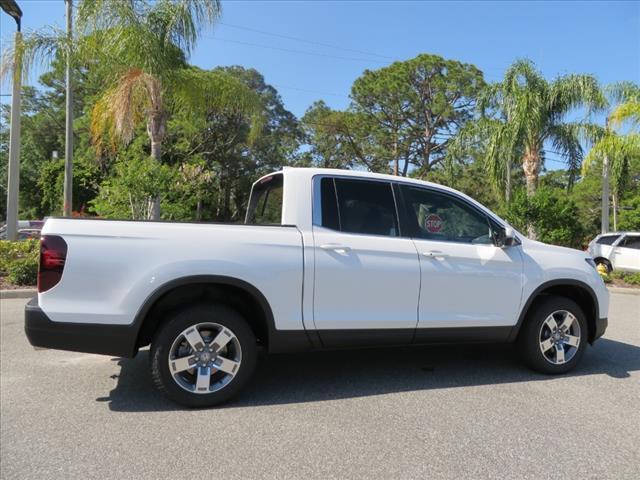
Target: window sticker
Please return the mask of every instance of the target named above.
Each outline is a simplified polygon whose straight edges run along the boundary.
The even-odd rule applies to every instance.
[[[433,233],[438,233],[442,230],[443,222],[442,218],[436,214],[430,214],[425,220],[425,227],[428,232]]]

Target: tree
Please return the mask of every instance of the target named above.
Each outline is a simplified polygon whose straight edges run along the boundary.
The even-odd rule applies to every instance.
[[[376,148],[366,142],[371,138],[370,134],[371,130],[362,114],[349,111],[339,111],[329,108],[324,101],[316,101],[309,107],[302,118],[302,122],[310,148],[308,153],[312,164],[324,168],[351,168],[357,165],[362,165],[373,171],[388,171],[388,161],[375,155]]]
[[[603,212],[601,229],[603,233],[608,231],[609,187],[609,175],[613,183],[613,189],[611,197],[613,205],[613,227],[616,232],[618,224],[617,217],[620,196],[627,186],[629,179],[629,165],[633,158],[640,158],[640,135],[635,129],[640,123],[640,87],[630,82],[625,82],[611,86],[608,90],[613,101],[618,103],[611,111],[607,118],[605,129],[598,131],[591,137],[596,140],[593,146],[585,158],[583,165],[583,173],[587,172],[595,162],[601,162],[603,167],[602,198]],[[617,131],[622,124],[627,121],[631,123],[631,131],[624,134]]]
[[[185,59],[195,45],[202,28],[212,25],[220,13],[220,0],[140,0],[134,1],[82,0],[77,9],[77,36],[69,39],[64,32],[50,27],[27,34],[20,48],[24,59],[24,74],[33,64],[49,62],[61,52],[70,52],[75,69],[87,67],[104,80],[105,93],[96,104],[93,125],[94,139],[99,152],[102,148],[102,136],[108,137],[111,147],[116,148],[116,140],[131,141],[135,125],[145,121],[150,140],[152,157],[159,161],[169,113],[165,98],[176,87],[182,87],[175,99],[191,107],[203,102],[210,89],[206,92],[196,84],[199,79],[186,64]],[[232,103],[236,106],[257,110],[256,101],[236,84]],[[16,46],[6,48],[0,68],[0,75],[6,77]],[[154,200],[153,217],[157,219],[160,214],[160,197]],[[225,95],[215,100],[228,106],[231,95]]]
[[[480,99],[479,108],[484,118],[498,120],[484,123],[483,133],[486,137],[487,150],[486,155],[487,168],[495,182],[504,186],[510,160],[518,157],[524,173],[527,196],[533,196],[536,190],[539,174],[544,163],[545,152],[549,145],[567,161],[569,171],[575,175],[581,164],[583,153],[580,142],[581,136],[593,126],[585,122],[568,122],[565,115],[576,108],[586,107],[588,111],[603,108],[606,102],[595,78],[589,75],[567,75],[548,82],[529,60],[518,60],[508,69],[502,82],[490,85]],[[530,224],[527,231],[530,237],[535,238],[536,232]]]
[[[460,127],[473,116],[476,99],[485,84],[481,71],[474,66],[434,55],[422,54],[410,60],[396,63],[375,71],[368,70],[353,83],[351,110],[362,115],[369,133],[362,143],[362,150],[372,149],[373,155],[393,165],[393,174],[407,175],[409,165],[414,165],[424,175],[435,165],[442,162],[452,137]]]
[[[127,2],[114,2],[110,0],[96,0],[82,3],[78,11],[78,27],[86,39],[82,46],[83,57],[99,62],[102,68],[108,68],[108,89],[96,103],[93,110],[92,130],[95,143],[99,150],[103,150],[105,139],[114,150],[120,141],[126,144],[132,140],[137,126],[144,122],[149,138],[152,158],[159,162],[162,157],[162,144],[166,134],[167,121],[173,109],[192,112],[209,108],[252,113],[254,130],[259,131],[261,106],[260,99],[232,77],[217,73],[206,72],[187,65],[185,59],[195,44],[202,28],[213,24],[221,11],[218,0],[171,0]],[[160,218],[160,191],[154,201],[151,216],[156,219]]]
[[[97,196],[92,202],[92,206],[98,215],[113,218],[125,218],[137,220],[150,219],[154,207],[154,201],[159,190],[165,192],[165,199],[171,187],[177,180],[175,171],[168,166],[157,162],[154,158],[141,155],[136,149],[132,150],[121,156],[115,164],[115,174],[103,183]]]
[[[256,70],[235,66],[217,68],[208,73],[214,77],[229,78],[251,92],[260,102],[263,113],[261,124],[257,130],[252,113],[248,111],[243,112],[235,108],[218,108],[211,104],[197,112],[177,112],[169,124],[167,160],[173,163],[185,162],[189,158],[195,156],[203,160],[207,172],[211,173],[213,188],[201,200],[200,208],[204,217],[221,221],[240,220],[245,207],[252,182],[263,174],[297,162],[299,147],[303,141],[303,133],[295,116],[286,109],[276,89],[266,83],[263,76]]]
[[[505,218],[518,229],[522,229],[534,224],[540,240],[546,243],[557,244],[575,248],[581,248],[584,237],[584,228],[576,219],[579,214],[578,206],[562,191],[555,190],[548,187],[541,187],[535,191],[533,195],[528,195],[521,191],[517,192],[512,202],[508,205],[504,214]]]

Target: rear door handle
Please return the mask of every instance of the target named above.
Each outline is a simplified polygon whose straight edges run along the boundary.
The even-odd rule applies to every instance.
[[[423,256],[430,258],[438,259],[439,258],[448,258],[449,256],[450,255],[440,251],[427,251],[422,253]]]
[[[322,244],[324,245],[320,245],[320,248],[324,250],[337,252],[338,253],[345,253],[350,251],[351,247],[345,245],[339,244]]]

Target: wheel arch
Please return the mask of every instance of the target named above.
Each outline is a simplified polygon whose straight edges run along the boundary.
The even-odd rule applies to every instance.
[[[201,302],[213,302],[226,305],[238,311],[244,316],[259,342],[267,347],[275,332],[275,322],[271,307],[265,296],[253,285],[243,280],[233,277],[214,275],[196,275],[178,278],[165,283],[148,296],[140,308],[134,320],[136,328],[136,349],[148,345],[159,327],[165,322],[174,311],[186,305]]]
[[[588,329],[588,339],[591,344],[595,340],[596,332],[596,323],[599,316],[599,303],[596,294],[590,286],[583,282],[572,279],[555,279],[542,284],[535,289],[528,298],[521,311],[517,323],[513,328],[509,336],[509,341],[515,341],[526,318],[528,313],[531,309],[540,299],[550,295],[555,295],[568,298],[576,302],[583,311],[586,317]]]

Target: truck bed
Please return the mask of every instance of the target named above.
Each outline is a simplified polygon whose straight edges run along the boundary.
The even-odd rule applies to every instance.
[[[69,247],[61,282],[47,292],[39,294],[38,303],[52,321],[120,325],[131,324],[144,301],[161,285],[181,277],[203,275],[230,276],[254,285],[268,298],[274,314],[283,329],[302,329],[301,309],[303,262],[302,236],[296,226],[268,226],[227,224],[51,218],[45,224],[41,235],[54,235],[62,237]],[[283,290],[290,294],[282,295]]]

